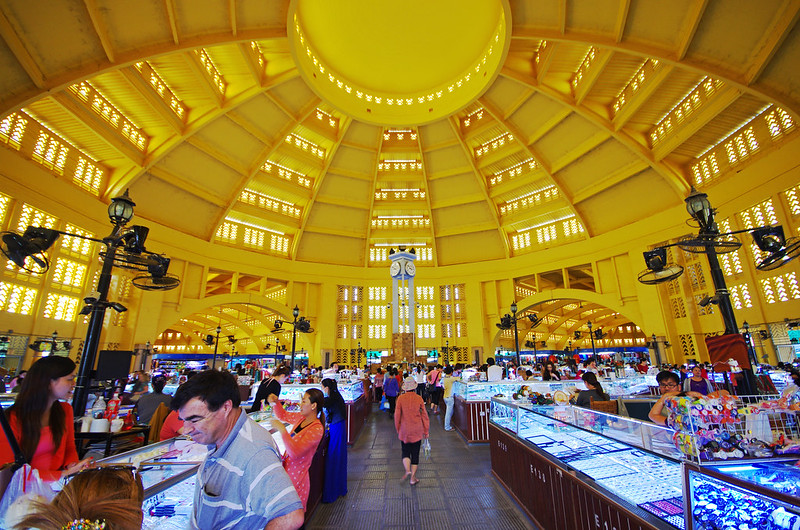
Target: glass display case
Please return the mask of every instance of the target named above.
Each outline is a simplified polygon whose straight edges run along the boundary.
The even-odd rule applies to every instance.
[[[526,386],[530,391],[542,394],[551,394],[560,390],[569,394],[586,389],[582,380],[577,379],[558,381],[547,381],[531,380],[527,381],[507,380],[492,382],[474,382],[456,381],[453,386],[454,395],[458,396],[467,401],[488,401],[495,396],[501,396],[510,397],[515,393],[519,392],[522,386]],[[654,376],[641,375],[628,378],[601,380],[604,390],[612,397],[630,396],[644,394],[649,394],[651,386],[657,386]]]
[[[146,530],[169,530],[188,527],[189,517],[191,513],[196,472],[207,452],[207,448],[182,437],[178,437],[100,460],[97,464],[130,464],[136,466],[143,482],[145,499],[143,505],[144,519],[142,528]]]
[[[284,384],[281,388],[281,392],[279,397],[281,401],[300,402],[304,393],[311,388],[321,389],[321,384]],[[338,389],[346,403],[353,403],[364,394],[364,383],[360,380],[353,382],[339,382]]]
[[[784,460],[777,459],[759,462],[710,464],[700,466],[685,461],[684,467],[688,491],[687,500],[687,529],[705,530],[734,528],[742,530],[769,529],[791,529],[800,528],[800,469],[796,460]]]
[[[679,460],[681,455],[672,444],[672,430],[649,423],[572,406],[538,406],[493,397],[490,421],[495,425],[515,434],[516,438],[550,456],[566,468],[586,476],[609,497],[615,497],[641,509],[673,527],[683,528],[682,472]]]

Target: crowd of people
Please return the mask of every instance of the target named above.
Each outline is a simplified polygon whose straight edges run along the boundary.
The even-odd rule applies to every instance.
[[[207,370],[182,374],[174,397],[164,393],[167,375],[135,373],[126,396],[141,421],[150,421],[162,406],[171,410],[162,427],[162,438],[184,434],[210,450],[198,473],[191,521],[194,528],[265,527],[299,528],[303,523],[310,490],[309,468],[321,443],[328,443],[322,502],[332,502],[347,494],[346,404],[338,389],[338,364],[327,368],[303,368],[294,377],[305,382],[319,381],[321,389],[307,388],[296,413],[286,410],[280,400],[281,386],[293,375],[287,366],[280,365],[259,382],[250,411],[258,411],[268,404],[274,411],[271,429],[286,449],[281,456],[272,434],[254,422],[242,408],[241,371]],[[16,528],[101,528],[140,528],[143,516],[141,479],[129,469],[96,468],[90,459],[79,460],[75,445],[74,412],[67,401],[74,387],[76,364],[66,357],[53,356],[40,359],[14,384],[18,397],[5,413],[24,460],[46,481],[59,482],[63,487],[51,501],[34,503]],[[443,429],[450,432],[454,407],[453,384],[458,379],[494,381],[505,379],[554,381],[579,378],[586,388],[577,395],[576,406],[589,407],[592,401],[610,400],[601,380],[612,371],[655,374],[660,397],[648,415],[654,423],[665,424],[664,400],[678,394],[700,397],[718,391],[709,377],[709,365],[662,366],[660,370],[643,361],[622,367],[610,361],[548,359],[532,365],[499,364],[489,357],[484,365],[400,365],[377,368],[373,382],[375,399],[386,400],[400,442],[403,479],[413,486],[419,483],[420,452],[430,435],[431,417],[444,411]],[[794,365],[783,365],[790,378],[789,391],[800,391],[800,373]],[[0,443],[0,463],[16,460],[10,443]]]

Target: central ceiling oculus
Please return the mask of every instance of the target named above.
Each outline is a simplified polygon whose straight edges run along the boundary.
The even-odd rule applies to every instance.
[[[372,0],[294,0],[288,14],[288,33],[291,50],[303,78],[320,97],[343,112],[359,120],[380,125],[404,125],[428,123],[445,117],[473,102],[495,78],[505,58],[510,40],[510,11],[506,0],[405,0],[401,2],[376,2]]]

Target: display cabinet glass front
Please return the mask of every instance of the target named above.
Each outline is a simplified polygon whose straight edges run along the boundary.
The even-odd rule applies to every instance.
[[[768,529],[800,529],[800,498],[797,493],[800,486],[800,471],[793,461],[759,462],[696,466],[686,463],[689,491],[690,512],[694,529],[726,529],[730,528],[743,530]]]
[[[503,428],[515,434],[518,434],[519,424],[519,404],[518,402],[501,399],[493,398],[490,404],[490,421]]]
[[[587,389],[581,379],[571,379],[560,381],[548,381],[530,380],[526,381],[510,380],[491,382],[474,382],[456,381],[453,386],[454,395],[458,396],[468,401],[489,401],[492,397],[499,396],[511,397],[514,393],[518,393],[523,386],[527,387],[529,391],[541,394],[552,394],[560,390],[569,394]],[[648,394],[651,386],[657,386],[654,377],[641,375],[629,378],[622,378],[602,381],[603,388],[612,397],[616,397]]]
[[[281,392],[279,397],[281,401],[300,402],[304,393],[309,389],[314,388],[321,390],[321,384],[284,384],[281,388]],[[354,382],[342,382],[338,384],[338,389],[346,403],[354,403],[358,398],[364,394],[364,384],[361,380]]]
[[[492,403],[500,421],[491,418],[492,422],[507,429],[512,423],[514,406],[518,409],[518,437],[557,459],[565,465],[584,474],[610,493],[658,517],[676,528],[683,528],[682,474],[677,452],[671,444],[671,431],[654,425],[650,427],[638,421],[571,406],[538,406],[511,403],[495,398]],[[650,440],[663,438],[663,443]]]

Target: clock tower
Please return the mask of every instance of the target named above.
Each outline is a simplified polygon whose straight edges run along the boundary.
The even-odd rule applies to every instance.
[[[397,251],[390,253],[390,275],[392,279],[392,323],[393,353],[396,360],[405,360],[413,363],[415,357],[415,318],[416,308],[414,282],[416,267],[414,262],[417,258],[416,254],[413,249],[407,251],[405,246],[400,246]]]

